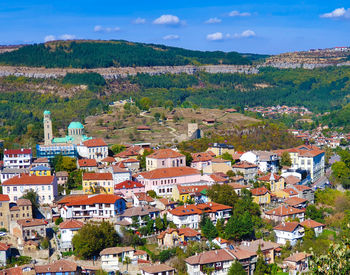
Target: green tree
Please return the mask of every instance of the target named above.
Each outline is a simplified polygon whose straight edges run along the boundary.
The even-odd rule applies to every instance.
[[[149,110],[152,104],[152,100],[151,99],[147,97],[143,97],[143,99],[142,97],[139,103],[140,107],[140,109],[145,110]]]
[[[73,237],[72,242],[74,249],[75,255],[84,259],[90,259],[99,256],[99,252],[105,248],[117,246],[120,242],[120,238],[113,226],[113,225],[107,222],[103,222],[100,224],[95,224],[89,223],[84,225]]]
[[[184,155],[185,155],[186,159],[186,166],[191,166],[191,164],[193,160],[191,153],[190,153],[186,151],[181,151],[180,153]]]
[[[234,206],[235,204],[238,200],[238,196],[232,187],[226,184],[221,185],[217,184],[215,184],[209,188],[207,192],[208,197],[214,202],[230,206]]]
[[[57,218],[55,221],[55,225],[59,225],[63,222],[63,218],[61,217]]]
[[[223,237],[224,235],[224,227],[225,229],[224,225],[225,221],[222,219],[218,219],[215,227],[216,227],[217,232],[220,237]]]
[[[231,161],[231,165],[233,165],[235,162],[233,159],[232,155],[230,153],[226,152],[225,153],[221,155],[221,157],[222,159]]]
[[[292,165],[292,161],[289,153],[287,152],[283,152],[281,156],[281,158],[280,165],[282,166],[286,166],[290,167]]]
[[[162,219],[159,217],[157,217],[155,221],[155,225],[157,230],[160,231],[164,229],[164,225]]]
[[[314,220],[319,222],[322,223],[324,222],[324,214],[322,209],[318,209],[314,204],[311,204],[306,207],[306,211],[305,212],[306,218]]]
[[[242,265],[236,260],[231,266],[228,271],[228,275],[246,275],[247,273],[244,269]]]
[[[159,121],[159,120],[161,116],[162,115],[158,112],[157,111],[154,115],[155,120],[158,121]]]
[[[260,245],[259,245],[257,253],[258,257],[255,270],[254,273],[254,275],[264,275],[269,273],[269,269],[268,266],[265,261],[263,254],[261,250]]]
[[[218,233],[216,228],[212,222],[210,218],[206,218],[205,220],[206,220],[205,224],[201,227],[201,231],[204,236],[208,239],[211,240],[217,237]]]
[[[39,210],[39,197],[37,193],[37,192],[32,189],[30,189],[26,191],[26,192],[22,197],[22,198],[30,200],[30,201],[32,204],[32,208],[33,216],[35,216],[35,213],[38,208]]]
[[[128,265],[131,263],[131,259],[127,256],[125,258],[124,256],[123,264],[126,264],[127,266],[127,268],[126,268],[128,272]]]
[[[56,172],[60,171],[64,171],[71,172],[77,168],[76,163],[76,159],[71,157],[59,155],[56,155],[53,160],[53,165]]]
[[[229,239],[237,240],[248,239],[252,237],[254,233],[253,223],[252,220],[251,216],[249,212],[246,212],[242,215],[233,214],[230,218],[226,226],[225,231],[225,237]]]
[[[203,273],[207,275],[211,275],[215,270],[215,268],[211,265],[204,265],[203,268]]]
[[[138,156],[137,158],[140,162],[140,168],[145,169],[146,169],[146,157],[154,152],[154,150],[152,149],[150,150],[144,150],[143,154]]]
[[[113,154],[117,154],[125,150],[127,148],[123,145],[119,144],[115,144],[110,147],[110,148],[113,153]]]

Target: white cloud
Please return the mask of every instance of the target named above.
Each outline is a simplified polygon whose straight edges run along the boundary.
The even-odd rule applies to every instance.
[[[177,25],[181,23],[179,17],[176,17],[178,16],[167,14],[169,15],[163,15],[153,21],[154,24],[165,25]]]
[[[247,12],[241,12],[234,10],[233,12],[232,10],[229,14],[229,16],[234,17],[244,17],[251,16],[251,13]]]
[[[64,34],[62,35],[58,38],[65,40],[71,40],[76,38],[76,36],[71,34]]]
[[[326,13],[319,16],[322,18],[344,18],[349,19],[350,17],[350,7],[349,9],[345,9],[343,6],[342,8],[338,8],[329,13]]]
[[[146,19],[138,17],[139,18],[137,18],[132,22],[135,24],[145,24],[146,23]]]
[[[162,38],[165,40],[177,40],[181,37],[178,35],[174,34],[170,34],[165,36]]]
[[[46,37],[45,35],[44,41],[47,42],[51,41],[56,40],[56,37],[53,35],[47,35]]]
[[[234,34],[234,37],[237,38],[247,38],[256,36],[256,33],[254,31],[250,30],[246,30],[241,33],[238,33]]]
[[[212,41],[220,41],[224,39],[224,37],[223,33],[219,32],[215,32],[217,33],[208,34],[206,37],[207,40]]]
[[[102,32],[107,33],[116,32],[120,30],[120,28],[118,27],[102,27],[101,25],[97,25],[94,27],[94,31],[97,32]]]
[[[223,21],[219,18],[216,17],[212,18],[211,18],[204,22],[207,24],[213,24],[220,23]]]

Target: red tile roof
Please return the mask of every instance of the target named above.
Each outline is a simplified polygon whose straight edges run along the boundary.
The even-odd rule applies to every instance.
[[[141,126],[137,126],[137,130],[150,130],[152,129],[148,126],[144,125],[139,125]]]
[[[99,204],[113,204],[118,200],[123,199],[123,198],[117,195],[109,194],[98,194],[100,195],[95,195],[82,200],[78,200],[70,201],[72,202],[65,204],[68,206],[88,205]]]
[[[263,187],[257,188],[252,189],[250,190],[253,196],[257,196],[266,195],[264,194],[269,193],[269,191],[264,185]]]
[[[27,154],[32,154],[32,150],[30,149],[4,149],[4,155],[12,155]]]
[[[63,260],[58,260],[52,263],[45,265],[35,265],[35,270],[36,274],[48,274],[48,273],[52,274],[59,273],[72,272],[76,272],[77,270],[77,264],[74,262],[62,259]]]
[[[192,161],[193,163],[200,162],[206,162],[212,160],[213,156],[208,152],[203,152],[201,153],[195,153],[191,154],[192,156]]]
[[[29,227],[36,226],[47,225],[47,222],[45,220],[41,219],[20,219],[22,220],[17,220],[17,223],[23,227]]]
[[[252,168],[257,168],[257,165],[244,161],[237,163],[232,166],[234,168],[245,168],[243,169]]]
[[[298,177],[291,175],[287,177],[286,176],[285,181],[287,185],[291,184],[293,185],[300,182],[300,179]]]
[[[147,273],[152,274],[160,274],[158,273],[164,274],[169,271],[175,271],[175,269],[174,268],[164,264],[155,264],[157,265],[152,265],[144,266],[140,267],[140,270],[142,270]]]
[[[59,204],[66,204],[87,199],[90,196],[86,195],[67,195],[57,202]]]
[[[214,182],[219,183],[225,183],[229,181],[228,179],[215,174],[211,174],[210,177]]]
[[[287,216],[300,213],[305,213],[305,210],[301,209],[299,209],[292,207],[284,205],[281,205],[276,208],[266,212],[264,213],[268,215],[281,216]]]
[[[232,182],[233,183],[228,183],[228,186],[229,184],[232,188],[233,186],[233,189],[241,189],[249,187],[238,183]]]
[[[109,156],[101,160],[101,162],[105,162],[110,163],[116,162],[116,160],[112,157]]]
[[[313,190],[309,187],[304,185],[300,185],[296,184],[294,186],[298,191]]]
[[[312,255],[304,252],[298,252],[300,253],[296,253],[286,258],[284,261],[297,262],[304,260]]]
[[[10,200],[8,195],[6,195],[0,194],[0,201],[9,201]]]
[[[212,250],[200,253],[200,254],[189,257],[185,259],[186,262],[192,265],[198,265],[196,264],[202,265],[219,262],[230,261],[232,261],[234,258],[231,253],[227,252],[229,251],[224,249],[220,249],[218,250]]]
[[[225,205],[213,202],[208,202],[206,203],[199,204],[198,203],[197,208],[203,212],[210,213],[214,213],[218,211],[233,209],[231,208],[233,207]]]
[[[154,202],[154,199],[151,197],[147,195],[148,194],[144,192],[140,192],[138,193],[134,193],[135,197],[138,198],[139,201]]]
[[[140,188],[144,187],[144,185],[138,182],[133,181],[129,180],[125,180],[127,181],[124,181],[120,183],[115,185],[114,188],[115,190],[120,189],[127,189]]]
[[[258,178],[259,181],[265,181],[269,182],[271,179],[271,173],[270,173],[266,175]],[[274,180],[277,181],[282,177],[276,174],[273,174]]]
[[[107,146],[107,145],[104,140],[100,138],[95,138],[97,139],[91,139],[83,142],[83,144],[87,147],[98,147]]]
[[[115,155],[115,157],[126,158],[133,156],[135,156],[139,155],[140,152],[142,148],[141,146],[133,146],[126,149],[126,150],[119,153]]]
[[[274,227],[275,230],[285,231],[288,232],[292,232],[299,226],[301,225],[297,222],[284,222],[286,223],[282,223]]]
[[[171,149],[161,149],[157,150],[153,153],[147,156],[147,158],[158,159],[176,158],[185,157],[184,155]]]
[[[20,185],[52,185],[55,177],[53,176],[41,176],[29,175],[21,174],[20,176],[16,176],[3,182],[2,185],[4,186],[15,185],[13,186]]]
[[[83,180],[113,180],[113,177],[111,173],[84,173],[83,176]]]
[[[94,159],[79,159],[78,162],[79,167],[97,167],[97,161]]]
[[[296,192],[297,191],[291,188],[286,188],[281,191],[283,191],[287,193],[288,194],[290,195],[288,196],[294,196],[299,194]]]
[[[314,157],[321,154],[325,153],[326,152],[322,150],[316,146],[312,145],[302,145],[295,148],[285,149],[279,150],[275,150],[274,152],[281,156],[284,153],[282,152],[296,153],[300,156],[309,157]]]
[[[84,225],[84,223],[80,221],[74,220],[67,220],[63,222],[59,225],[60,230],[61,229],[75,229],[79,228],[79,229],[83,227]]]
[[[128,159],[120,161],[123,163],[130,163],[141,162],[139,160],[131,158]]]
[[[315,228],[323,226],[322,227],[326,226],[325,225],[325,224],[320,223],[316,221],[309,219],[307,219],[300,223],[302,226],[310,228]]]
[[[298,206],[296,205],[302,204],[307,202],[307,200],[302,198],[297,197],[293,197],[291,198],[287,198],[284,202],[289,205],[292,206]]]
[[[0,251],[6,251],[12,246],[1,242],[0,242]]]
[[[194,215],[198,215],[202,214],[202,210],[201,212],[195,205],[182,205],[184,206],[179,206],[171,210],[169,210],[169,214],[170,213],[175,216],[183,216]]]
[[[204,190],[204,189],[208,189],[208,185],[176,185],[177,188],[179,192],[179,194],[197,193],[198,193]]]
[[[137,174],[140,175],[144,178],[147,179],[158,179],[165,178],[178,177],[182,176],[197,175],[201,172],[196,169],[189,167],[172,167],[170,168],[161,168],[146,172],[141,173]]]

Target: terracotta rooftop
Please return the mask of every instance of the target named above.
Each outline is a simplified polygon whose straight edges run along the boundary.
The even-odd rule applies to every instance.
[[[207,213],[214,213],[218,211],[227,210],[229,210],[233,208],[230,206],[225,205],[213,202],[208,202],[206,203],[198,204],[197,207],[200,210]]]
[[[0,242],[0,251],[6,251],[12,246],[1,242]]]
[[[103,255],[116,254],[120,254],[124,252],[133,251],[135,251],[136,250],[132,247],[111,247],[103,249],[100,253],[101,257]]]
[[[264,185],[263,187],[255,188],[250,190],[253,196],[257,196],[266,195],[264,194],[269,193],[269,191]]]
[[[42,157],[43,158],[38,158],[33,161],[33,163],[49,163],[49,162],[48,158]]]
[[[204,190],[204,189],[208,189],[208,185],[176,185],[177,190],[178,188],[179,194],[197,193],[198,193]]]
[[[68,177],[68,172],[66,171],[58,171],[60,172],[56,172],[56,176],[59,177]]]
[[[264,251],[278,248],[281,246],[277,243],[276,243],[269,241],[264,241],[263,239],[259,239],[249,242],[245,242],[243,241],[239,247],[243,249],[248,250],[252,252],[257,252],[260,246],[261,251]]]
[[[282,223],[274,227],[274,230],[286,231],[287,232],[292,232],[299,226],[301,225],[297,222],[284,222],[286,223]]]
[[[113,157],[109,156],[105,157],[105,158],[101,160],[101,162],[105,162],[110,163],[116,162],[116,161]]]
[[[160,212],[161,210],[152,206],[146,205],[148,206],[144,206],[134,207],[126,209],[122,215],[124,217],[142,216],[150,215],[148,214],[151,213]]]
[[[142,148],[141,146],[132,146],[126,149],[126,150],[119,153],[114,156],[116,157],[123,158],[127,158],[132,156],[136,156],[139,155],[140,152]]]
[[[154,202],[154,199],[148,195],[146,195],[148,194],[144,192],[140,192],[138,193],[134,193],[135,197],[139,199],[137,200],[149,202]]]
[[[300,179],[298,177],[290,175],[291,176],[286,177],[285,180],[286,185],[290,185],[289,184],[293,185],[300,182]]]
[[[29,199],[25,199],[21,198],[16,201],[17,206],[32,206],[32,204],[30,200]]]
[[[270,175],[272,174],[270,173],[266,175],[258,178],[259,181],[267,181],[267,182],[272,180],[277,181],[279,181],[281,177],[282,176],[276,175],[278,174],[274,174]]]
[[[157,199],[164,205],[167,206],[177,204],[177,203],[173,201],[169,201],[168,199],[164,198],[159,198],[161,199]]]
[[[4,149],[4,155],[14,155],[27,154],[31,154],[32,152],[32,150],[30,149]]]
[[[245,169],[250,168],[257,168],[257,165],[244,161],[238,163],[236,163],[231,167],[236,168],[241,168]]]
[[[125,180],[127,181],[124,181],[120,183],[115,185],[114,187],[115,191],[117,189],[127,189],[140,188],[144,187],[144,185],[138,182],[133,181],[129,180]]]
[[[194,175],[198,175],[201,173],[198,170],[190,167],[173,167],[169,168],[161,168],[146,172],[140,173],[137,175],[147,179],[156,179],[167,178],[185,176]]]
[[[291,206],[298,206],[300,204],[306,203],[307,201],[307,200],[302,198],[296,197],[291,197],[293,198],[288,198],[283,202]]]
[[[62,259],[63,260],[58,260],[50,264],[44,265],[35,265],[35,270],[36,274],[41,273],[45,274],[49,273],[53,274],[54,273],[76,272],[77,270],[77,265],[75,262]]]
[[[287,216],[300,213],[305,213],[305,210],[292,207],[284,205],[281,205],[276,208],[275,208],[264,213],[268,215],[283,216]]]
[[[309,187],[304,185],[299,185],[297,184],[292,187],[295,187],[298,191],[313,190]]]
[[[72,202],[84,200],[88,198],[88,195],[68,195],[64,197],[57,202],[59,204],[65,204],[72,203]]]
[[[2,185],[4,186],[15,185],[13,186],[20,185],[52,185],[55,177],[53,176],[39,176],[31,175],[25,174],[27,175],[22,174],[18,176],[16,176],[3,182]]]
[[[166,234],[170,234],[174,232],[177,232],[179,236],[182,235],[183,235],[186,237],[195,237],[199,235],[201,235],[202,234],[197,231],[188,227],[185,228],[181,228],[177,229],[172,228],[168,228],[164,231],[163,231],[156,237],[159,239],[163,239]]]
[[[281,191],[283,191],[288,194],[290,195],[288,196],[294,196],[298,195],[297,191],[292,188],[286,188]]]
[[[97,161],[94,159],[79,159],[78,162],[79,167],[97,167],[98,165],[97,166]]]
[[[86,180],[113,180],[113,178],[111,173],[84,173],[83,176],[83,181]]]
[[[153,153],[147,156],[146,158],[159,159],[174,158],[185,157],[184,155],[171,149],[161,149],[157,150]]]
[[[100,138],[95,138],[97,139],[92,139],[84,141],[83,144],[87,147],[98,147],[107,146],[107,145],[104,140]]]
[[[288,257],[283,261],[298,262],[304,260],[312,255],[304,252],[300,252],[298,253],[292,254],[292,255]]]
[[[152,265],[144,266],[140,267],[140,270],[144,270],[143,271],[151,274],[155,274],[162,273],[162,274],[169,271],[173,271],[175,270],[174,268],[164,264],[155,264],[157,265]]]
[[[213,157],[212,156],[209,152],[204,152],[200,153],[195,153],[191,154],[192,156],[192,161],[193,163],[200,162],[206,162],[212,160]]]
[[[36,226],[47,225],[47,222],[45,220],[41,219],[20,219],[22,220],[17,220],[17,223],[23,227],[29,227]]]
[[[63,222],[59,225],[60,230],[61,229],[75,229],[79,228],[79,229],[83,227],[84,225],[84,223],[80,221],[74,220],[67,220]]]
[[[219,262],[228,261],[232,261],[234,258],[232,254],[227,251],[229,250],[224,249],[220,249],[218,250],[212,250],[200,253],[200,254],[189,257],[185,259],[186,262],[192,265],[198,265],[196,264],[202,265]]]
[[[194,215],[198,215],[202,214],[202,210],[201,212],[195,205],[188,204],[190,205],[187,205],[179,206],[173,209],[168,211],[170,213],[175,216],[183,216]]]
[[[326,226],[325,225],[325,224],[320,223],[316,221],[309,219],[307,219],[300,223],[302,226],[310,228],[315,228],[323,226],[322,227]]]
[[[123,199],[123,198],[117,195],[109,194],[97,194],[99,195],[94,195],[85,199],[79,200],[74,200],[69,203],[66,203],[67,206],[74,206],[85,205],[104,204],[113,204],[118,200]]]
[[[224,183],[229,181],[228,179],[221,176],[215,174],[211,174],[210,177],[214,182],[219,183]]]
[[[0,194],[0,201],[10,201],[9,196],[8,195]]]

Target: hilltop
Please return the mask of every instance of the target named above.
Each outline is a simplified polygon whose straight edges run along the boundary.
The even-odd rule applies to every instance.
[[[104,41],[102,40],[73,40],[69,41],[53,41],[39,44],[27,45],[0,54],[0,64],[5,65],[56,68],[97,68],[120,67],[151,66],[173,66],[196,65],[217,65],[221,64],[238,65],[248,65],[252,64],[252,60],[257,60],[266,56],[250,54],[240,54],[236,52],[208,51],[187,50],[187,49],[154,44],[137,43],[119,40]]]

